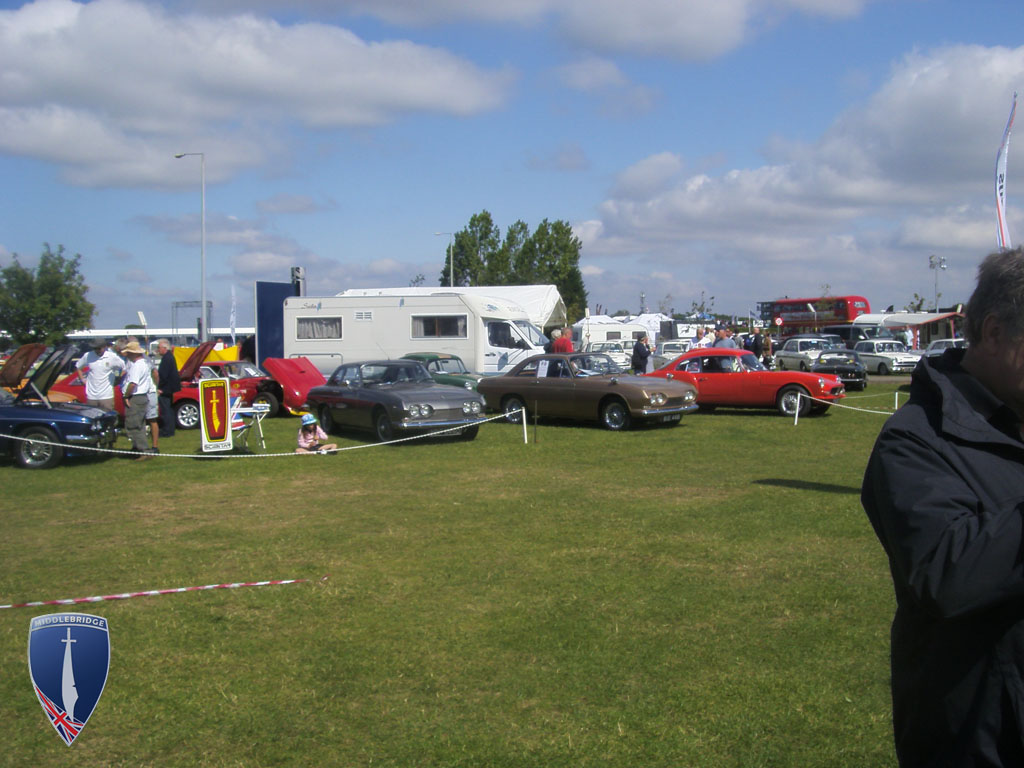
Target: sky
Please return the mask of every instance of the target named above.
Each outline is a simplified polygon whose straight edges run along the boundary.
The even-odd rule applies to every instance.
[[[214,326],[227,326],[234,294],[238,326],[252,325],[254,281],[288,281],[292,265],[305,267],[308,295],[331,295],[347,288],[405,286],[422,273],[426,285],[438,285],[449,237],[485,209],[503,231],[519,219],[533,229],[544,219],[569,221],[582,243],[580,263],[592,311],[688,310],[702,302],[720,313],[745,315],[760,302],[784,296],[864,295],[875,311],[906,306],[916,294],[944,306],[968,300],[979,259],[996,248],[995,159],[1015,91],[1024,84],[1024,4],[1017,0],[544,0],[124,0],[0,2],[0,265],[35,265],[45,243],[79,255],[97,328],[121,328],[143,311],[150,326],[171,326],[174,303],[201,299],[202,172],[205,168],[206,282]],[[1006,209],[1011,243],[1024,240],[1024,170],[1011,135]],[[929,256],[945,257],[946,270],[929,269]],[[199,312],[182,307],[178,326]]]

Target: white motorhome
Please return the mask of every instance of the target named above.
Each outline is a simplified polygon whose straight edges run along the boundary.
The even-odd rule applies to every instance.
[[[458,355],[470,370],[486,374],[501,373],[529,356],[542,353],[548,339],[530,322],[526,312],[518,304],[493,297],[446,292],[442,290],[430,294],[310,297],[290,297],[285,300],[283,310],[284,357],[308,357],[323,374],[330,374],[341,363],[370,359],[397,358],[411,352],[438,352]]]
[[[587,317],[574,324],[573,329],[574,342],[577,348],[584,351],[589,351],[591,344],[606,342],[621,342],[628,345],[629,351],[637,339],[648,333],[647,328],[641,324],[620,322],[606,316],[597,315]]]

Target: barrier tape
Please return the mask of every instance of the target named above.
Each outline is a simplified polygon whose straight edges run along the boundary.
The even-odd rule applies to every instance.
[[[59,605],[69,605],[127,599],[146,596],[154,596],[195,591],[204,591],[218,589],[235,589],[245,587],[253,587],[294,584],[307,582],[307,579],[289,579],[287,580],[274,580],[251,582],[241,582],[141,591],[88,597],[27,602],[14,604],[0,605],[0,609],[5,609]]]
[[[898,394],[897,392],[893,411],[859,408],[852,406],[844,405],[836,401],[825,400],[798,392],[797,395],[797,406],[794,411],[794,426],[797,426],[799,420],[800,402],[801,398],[829,405],[832,407],[866,413],[879,414],[889,416],[893,414],[898,407]],[[885,395],[885,393],[880,394]]]
[[[70,449],[77,451],[91,451],[95,453],[127,457],[136,457],[144,455],[154,458],[216,459],[231,458],[243,459],[300,456],[312,456],[378,447],[434,437],[454,432],[460,432],[467,428],[506,418],[506,413],[478,420],[469,424],[410,436],[379,443],[371,443],[342,447],[329,451],[297,453],[293,451],[278,453],[259,453],[237,454],[232,452],[210,453],[190,453],[186,454],[164,453],[153,454],[128,450],[112,449],[57,443],[36,438],[31,439],[9,434],[0,433],[0,438]]]

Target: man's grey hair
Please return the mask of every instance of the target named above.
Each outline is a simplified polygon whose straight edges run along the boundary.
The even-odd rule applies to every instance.
[[[988,315],[995,315],[1014,339],[1024,334],[1024,248],[1019,247],[1014,249],[990,254],[979,264],[977,285],[966,307],[965,336],[970,344],[980,342],[983,322]]]
[[[166,346],[169,350],[171,348],[171,344],[168,338],[161,338],[156,341],[157,349],[162,346]]]

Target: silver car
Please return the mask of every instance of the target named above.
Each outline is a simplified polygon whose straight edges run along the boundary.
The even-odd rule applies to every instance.
[[[905,346],[902,342],[890,340],[870,340],[857,342],[854,349],[869,372],[875,372],[881,375],[886,375],[890,373],[910,373],[920,361],[918,356],[908,352]]]
[[[811,367],[815,364],[822,353],[834,347],[828,340],[821,338],[790,338],[779,348],[775,352],[775,359],[776,367],[780,370],[793,370],[810,371]]]

